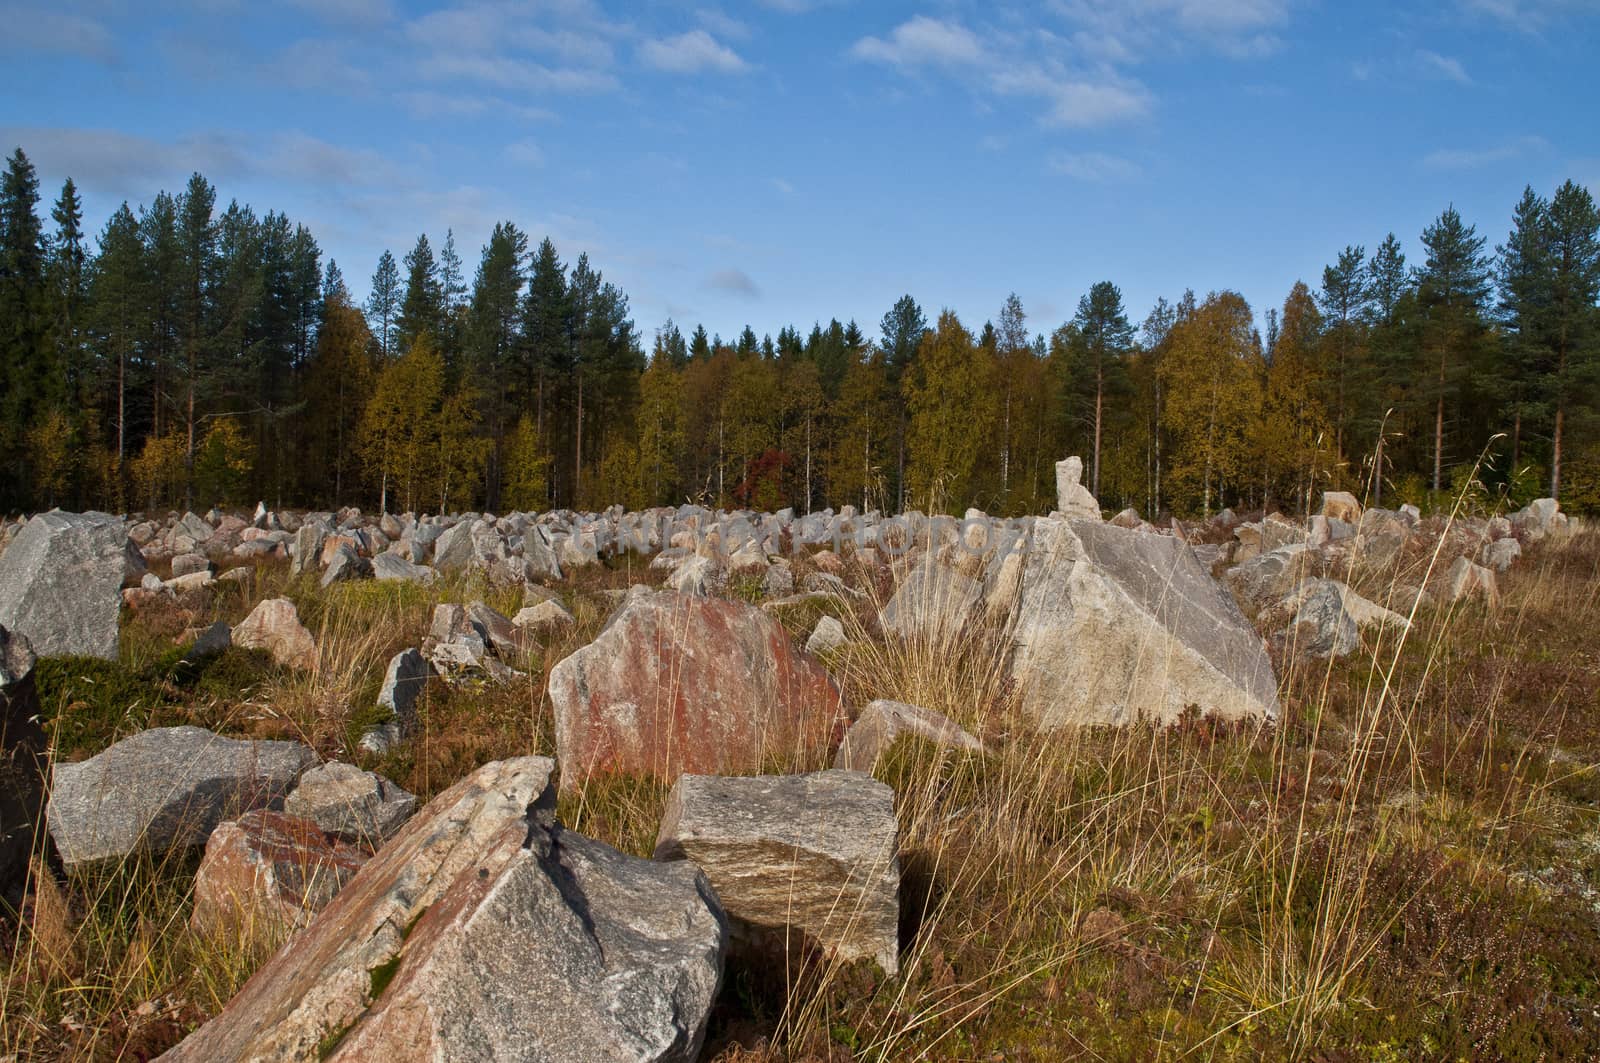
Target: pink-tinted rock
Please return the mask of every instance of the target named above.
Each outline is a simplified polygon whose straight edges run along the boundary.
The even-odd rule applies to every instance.
[[[243,648],[266,649],[279,664],[292,668],[314,670],[318,663],[318,650],[310,633],[301,623],[294,603],[286,598],[262,600],[233,631],[233,643]]]
[[[563,786],[572,786],[595,774],[630,773],[675,780],[680,773],[735,774],[759,770],[767,757],[830,749],[836,743],[843,720],[839,690],[824,670],[796,649],[779,623],[757,608],[727,600],[698,598],[635,587],[595,641],[566,658],[552,671],[549,687],[554,712]]]
[[[197,930],[242,932],[252,928],[299,929],[326,906],[369,858],[367,851],[333,838],[308,819],[260,809],[218,827],[210,836],[195,882],[195,897],[191,923]]]

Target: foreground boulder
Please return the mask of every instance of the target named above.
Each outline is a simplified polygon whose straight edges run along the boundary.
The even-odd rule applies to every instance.
[[[899,872],[893,790],[861,772],[830,770],[807,775],[742,777],[682,776],[669,796],[655,850],[656,860],[690,860],[705,871],[731,921],[734,952],[754,958],[782,957],[786,949],[799,949],[801,934],[843,961],[870,958],[892,976],[898,969]]]
[[[592,775],[621,772],[671,779],[684,772],[731,773],[758,770],[767,754],[786,754],[830,746],[841,715],[840,692],[826,672],[795,649],[781,625],[762,610],[732,601],[692,597],[635,586],[595,640],[557,664],[549,681],[563,785],[573,786]]]
[[[118,613],[130,545],[123,522],[106,514],[50,512],[34,516],[14,537],[0,557],[0,626],[26,638],[38,656],[87,656],[116,660],[118,655]]]
[[[121,741],[86,761],[56,765],[48,809],[49,832],[67,868],[117,860],[138,851],[157,853],[203,845],[220,822],[278,802],[316,758],[312,750],[296,742],[233,740],[195,726],[151,729]]]
[[[868,704],[861,712],[846,734],[836,755],[833,767],[869,773],[900,736],[911,735],[961,752],[981,753],[984,747],[979,740],[943,714],[923,707],[880,698]]]
[[[268,810],[257,810],[218,826],[206,843],[205,854],[196,875],[191,926],[200,932],[238,935],[283,933],[304,927],[316,913],[324,909],[367,860],[369,852],[328,835],[309,819]]]
[[[1072,724],[1126,724],[1142,718],[1166,724],[1177,720],[1189,705],[1224,718],[1275,718],[1278,710],[1277,683],[1263,642],[1227,593],[1209,576],[1186,545],[1175,537],[1147,534],[1092,521],[1037,520],[1026,559],[1015,625],[1013,671],[1025,713],[1045,730]]]
[[[726,921],[704,875],[688,865],[662,865],[626,856],[600,843],[562,831],[553,818],[552,760],[528,757],[488,764],[433,801],[347,884],[332,903],[252,978],[222,1013],[162,1058],[175,1061],[266,1059],[384,1060],[475,1059],[693,1061],[699,1054],[709,1010],[720,983]]]
[[[233,644],[248,649],[264,649],[282,666],[307,671],[316,670],[319,656],[313,637],[300,621],[294,603],[287,598],[263,599],[232,632]]]
[[[35,658],[26,638],[0,628],[0,903],[19,907],[27,881],[30,856],[36,851],[43,836],[47,739],[38,721],[40,709],[33,673]]]

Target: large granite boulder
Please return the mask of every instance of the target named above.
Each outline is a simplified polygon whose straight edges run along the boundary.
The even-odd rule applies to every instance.
[[[705,871],[730,920],[733,952],[755,958],[776,958],[800,946],[802,936],[842,960],[872,959],[891,975],[898,970],[899,868],[897,854],[898,829],[891,788],[860,772],[831,770],[805,775],[730,777],[684,775],[669,795],[655,850],[656,860],[690,860]]]
[[[334,838],[308,819],[260,808],[219,826],[211,833],[195,880],[191,927],[205,933],[243,935],[254,933],[279,934],[304,927],[316,913],[323,909],[369,858],[369,851]]]
[[[47,739],[39,723],[40,707],[33,675],[35,658],[26,638],[0,628],[0,903],[16,908],[21,902],[28,875],[30,858],[43,842]]]
[[[555,823],[550,759],[530,757],[488,764],[430,803],[344,887],[332,903],[255,975],[221,1013],[162,1058],[178,1062],[249,1059],[402,1060],[693,1061],[699,1054],[710,1007],[719,986],[727,931],[724,915],[704,875],[689,865],[663,865],[627,856],[601,843],[565,832]]]
[[[635,586],[595,640],[556,665],[549,682],[563,786],[574,786],[592,775],[619,772],[673,779],[683,772],[732,773],[759,770],[766,756],[829,749],[841,722],[840,692],[826,672],[795,648],[779,623],[760,609],[733,601],[692,597]]]
[[[129,543],[123,521],[105,514],[52,511],[33,517],[15,536],[0,557],[0,626],[25,637],[38,656],[87,656],[115,660],[118,655],[118,617]]]
[[[317,668],[319,656],[313,637],[300,621],[294,603],[288,598],[264,599],[232,632],[233,644],[243,648],[267,650],[278,664],[291,668],[310,671]]]
[[[1170,724],[1190,706],[1224,718],[1275,718],[1278,710],[1277,683],[1263,642],[1235,604],[1178,538],[1122,529],[1096,521],[1040,520],[1036,522],[1024,566],[1021,594],[1014,627],[1013,672],[1025,714],[1045,730],[1072,724],[1126,724],[1141,718]]]
[[[67,868],[117,860],[137,851],[160,852],[203,845],[219,822],[277,804],[315,759],[314,751],[297,742],[233,740],[194,726],[151,729],[123,740],[84,762],[56,764],[48,808],[48,829]]]
[[[379,554],[372,559],[373,576],[380,582],[408,582],[422,584],[431,584],[437,577],[435,570],[425,565],[415,564],[407,560],[398,552],[391,550]]]

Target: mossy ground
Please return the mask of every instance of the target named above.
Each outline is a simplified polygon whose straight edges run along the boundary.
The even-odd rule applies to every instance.
[[[838,969],[810,952],[764,968],[730,967],[706,1056],[734,1061],[914,1059],[1568,1059],[1600,1057],[1600,659],[1600,535],[1586,532],[1530,553],[1502,582],[1502,607],[1421,608],[1411,633],[1335,664],[1281,660],[1283,716],[1274,728],[1190,718],[1177,725],[1036,736],[1015,716],[994,630],[964,631],[957,646],[888,645],[872,632],[870,599],[779,611],[780,620],[802,639],[823,607],[844,621],[856,643],[829,661],[855,705],[877,695],[916,701],[952,715],[984,737],[987,755],[959,755],[916,741],[900,742],[876,769],[896,789],[902,832],[902,976],[890,980],[868,964]],[[39,672],[47,719],[61,756],[82,757],[143,726],[190,721],[230,733],[296,737],[384,772],[425,799],[492,758],[554,750],[545,686],[550,666],[599,631],[616,590],[649,573],[627,558],[556,588],[578,622],[529,655],[526,681],[470,691],[429,685],[417,738],[376,762],[353,749],[389,655],[422,639],[434,603],[482,598],[509,614],[521,593],[459,582],[430,587],[357,582],[325,590],[270,566],[254,573],[252,586],[173,616],[128,618],[120,663],[44,661]],[[202,940],[186,928],[193,854],[73,877],[6,925],[0,987],[0,1050],[29,1058],[147,1058],[221,1006],[275,942]],[[295,676],[240,650],[196,670],[176,667],[181,633],[217,617],[236,622],[258,597],[291,596],[324,652],[318,676]],[[613,779],[562,794],[563,822],[639,855],[650,853],[667,787]]]

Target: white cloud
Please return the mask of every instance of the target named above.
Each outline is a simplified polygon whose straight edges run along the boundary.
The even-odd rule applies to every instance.
[[[293,6],[309,12],[329,22],[372,29],[385,25],[394,17],[394,10],[391,0],[292,0]]]
[[[1051,172],[1077,180],[1097,183],[1131,181],[1141,176],[1142,170],[1137,164],[1123,158],[1100,152],[1059,153],[1051,157],[1048,164]]]
[[[1482,168],[1523,158],[1527,155],[1545,150],[1550,146],[1544,138],[1536,136],[1525,136],[1505,143],[1470,149],[1441,149],[1433,151],[1423,158],[1423,165],[1429,168],[1458,170]]]
[[[750,29],[745,23],[729,15],[717,8],[702,8],[695,12],[696,20],[711,33],[726,39],[739,40],[749,39]]]
[[[617,79],[609,73],[591,69],[552,68],[535,61],[505,56],[471,56],[455,54],[444,54],[425,59],[421,65],[422,75],[434,80],[457,80],[476,81],[505,90],[544,93],[584,93],[609,91],[620,87]]]
[[[984,48],[977,36],[960,24],[919,15],[897,26],[884,38],[868,36],[857,41],[850,51],[856,58],[906,67],[925,65],[971,65],[981,63],[985,57]]]
[[[1422,72],[1433,77],[1446,79],[1464,85],[1472,85],[1472,80],[1459,60],[1425,49],[1419,49],[1416,53],[1415,58]]]
[[[509,144],[505,147],[505,154],[508,160],[518,165],[530,168],[541,168],[545,162],[545,155],[536,142],[530,139],[522,139]]]
[[[395,98],[414,119],[423,120],[454,119],[479,117],[490,113],[507,115],[528,122],[552,121],[556,116],[549,110],[517,104],[497,97],[465,93],[446,93],[424,90],[398,93]]]
[[[680,74],[694,74],[709,71],[724,73],[744,73],[749,65],[733,50],[717,41],[711,34],[700,28],[670,37],[645,41],[639,48],[639,58],[645,65],[664,72]]]
[[[1048,103],[1048,109],[1042,120],[1049,125],[1072,128],[1089,128],[1140,117],[1150,110],[1150,95],[1139,83],[1123,79],[1109,72],[1103,73],[1096,79],[1059,69],[1051,70],[1039,65],[1001,71],[992,77],[994,91],[1004,95],[1023,95],[1040,97]]]
[[[784,195],[789,196],[796,195],[797,189],[788,181],[780,177],[775,177],[770,180],[773,188]]]
[[[730,268],[716,271],[708,276],[705,283],[706,287],[753,299],[759,297],[759,288],[750,276],[742,270]]]
[[[119,59],[114,36],[105,26],[92,18],[58,9],[17,4],[0,4],[0,24],[4,24],[5,32],[0,37],[0,53],[28,55],[46,54],[71,56],[108,64],[114,63]]]

